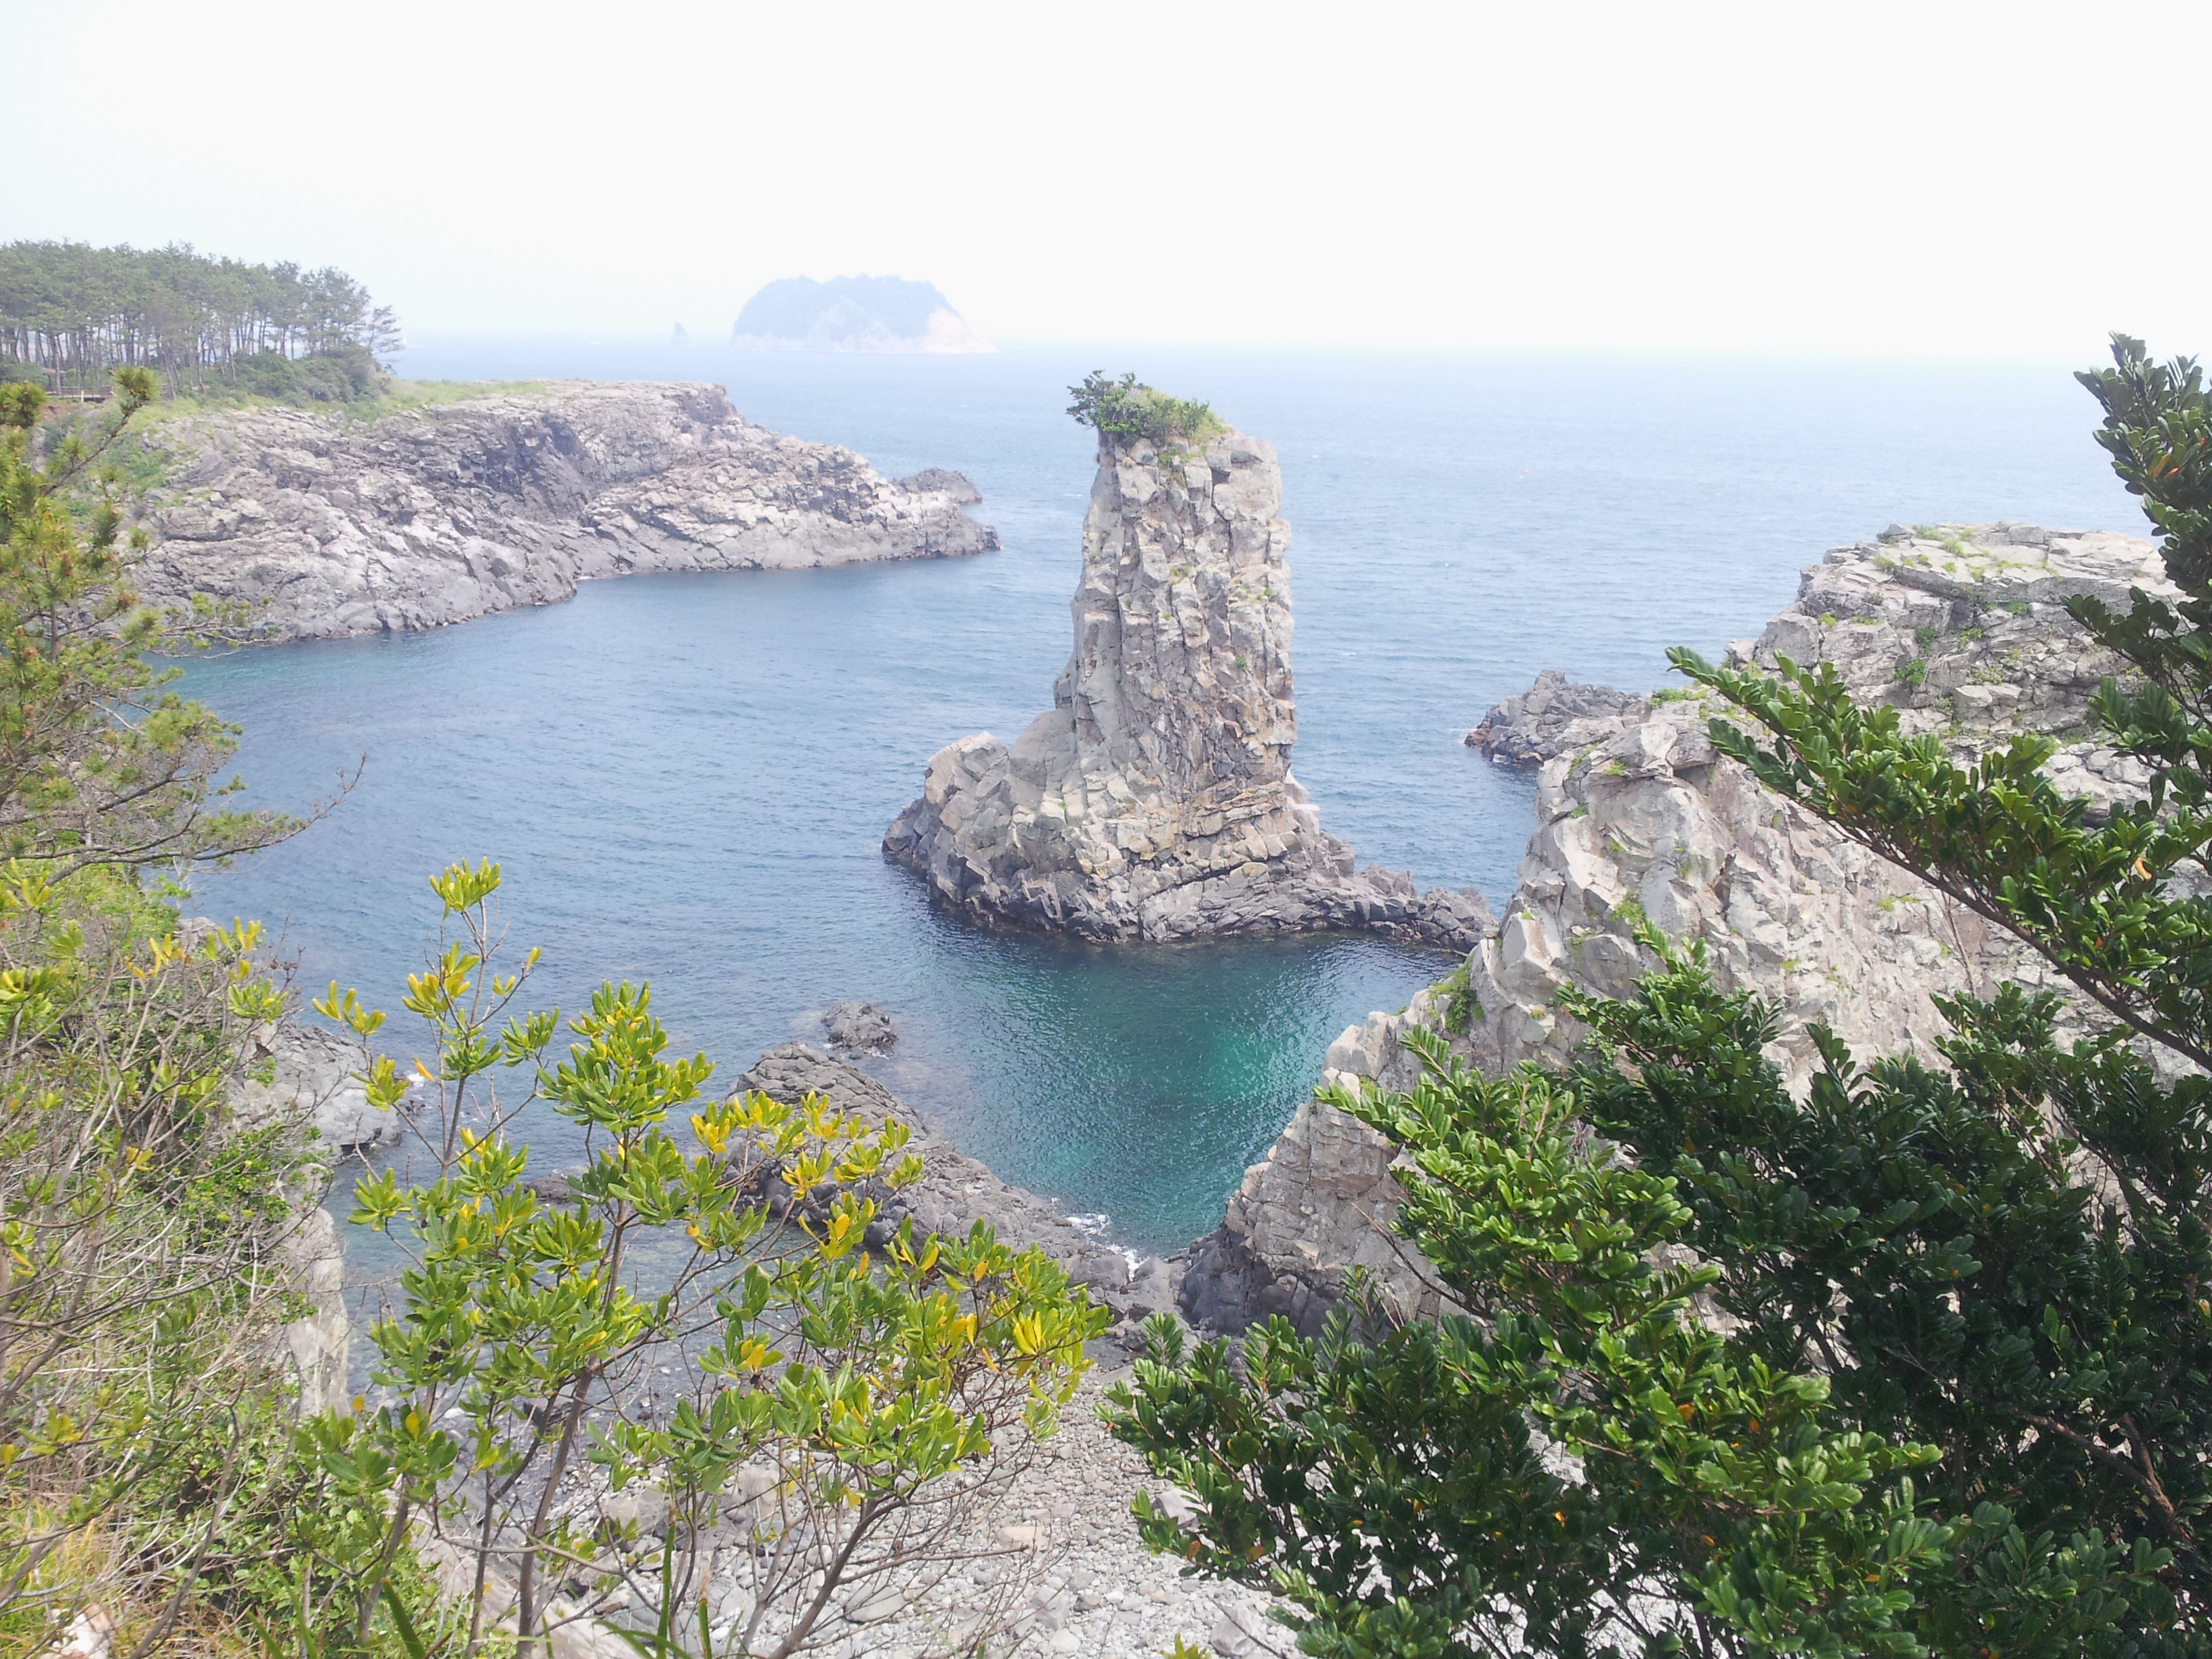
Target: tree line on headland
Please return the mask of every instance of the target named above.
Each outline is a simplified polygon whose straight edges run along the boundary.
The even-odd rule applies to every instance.
[[[374,393],[380,377],[376,361],[400,343],[399,325],[391,308],[375,305],[366,286],[333,265],[309,270],[293,262],[256,264],[200,253],[186,243],[151,250],[21,240],[0,246],[0,380],[32,380],[56,392],[102,390],[118,368],[142,367],[156,372],[168,397],[270,397],[295,402],[345,401]]]

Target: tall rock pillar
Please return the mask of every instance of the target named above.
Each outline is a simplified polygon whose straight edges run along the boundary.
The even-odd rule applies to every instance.
[[[1355,867],[1352,848],[1321,830],[1320,814],[1291,771],[1297,724],[1291,660],[1292,617],[1279,467],[1269,444],[1234,432],[1182,448],[1104,433],[1085,527],[1082,574],[1073,603],[1073,651],[1054,688],[1054,708],[1036,718],[1011,748],[985,732],[951,744],[930,760],[922,795],[888,830],[885,854],[927,875],[939,900],[982,921],[1066,930],[1088,938],[1162,938],[1363,927],[1468,950],[1493,927],[1475,890],[1419,892],[1404,874]]]

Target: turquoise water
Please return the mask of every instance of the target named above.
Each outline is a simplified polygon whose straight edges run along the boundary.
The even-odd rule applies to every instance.
[[[936,914],[877,847],[936,747],[977,729],[1010,736],[1042,706],[1066,656],[1091,450],[1063,411],[1068,383],[1099,366],[1205,398],[1281,453],[1297,616],[1298,774],[1361,857],[1504,897],[1528,829],[1530,782],[1492,769],[1456,741],[1487,706],[1550,666],[1638,689],[1662,683],[1664,647],[1754,635],[1825,547],[1900,521],[1997,518],[2133,529],[2141,520],[2087,441],[2089,401],[2059,370],[1034,351],[967,359],[767,356],[520,341],[410,353],[406,371],[421,378],[571,374],[720,380],[753,419],[860,450],[888,474],[951,465],[976,481],[1005,550],[972,560],[805,572],[636,578],[588,584],[574,602],[410,637],[295,644],[193,665],[189,686],[247,729],[240,764],[258,799],[297,806],[366,755],[360,786],[295,842],[200,881],[196,908],[267,918],[317,987],[335,976],[393,1010],[434,920],[423,876],[454,858],[501,860],[513,940],[544,945],[543,998],[572,1008],[600,977],[648,978],[679,1045],[706,1049],[731,1079],[766,1045],[816,1031],[813,1012],[842,995],[884,1003],[903,1034],[884,1079],[1001,1174],[1098,1214],[1133,1246],[1171,1249],[1214,1224],[1224,1196],[1311,1086],[1328,1040],[1372,1007],[1398,1006],[1449,962],[1361,938],[1113,948],[978,933]],[[549,1125],[540,1157],[557,1168],[566,1151]]]

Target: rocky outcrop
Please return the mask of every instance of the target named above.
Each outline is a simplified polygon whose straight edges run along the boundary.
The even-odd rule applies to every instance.
[[[779,435],[744,420],[716,386],[556,381],[540,392],[491,395],[395,414],[372,422],[281,407],[209,413],[160,422],[149,442],[167,452],[167,482],[149,493],[142,514],[154,543],[136,568],[135,582],[149,602],[175,604],[199,596],[244,604],[256,625],[276,638],[420,629],[572,596],[582,579],[644,572],[773,568],[973,554],[997,547],[996,534],[959,510],[978,496],[963,477],[939,470],[895,483],[848,450]]]
[[[1524,768],[1539,767],[1565,749],[1585,745],[1639,720],[1648,708],[1648,699],[1604,686],[1570,683],[1559,669],[1542,670],[1530,690],[1492,707],[1477,726],[1467,733],[1462,742],[1478,749],[1495,763]]]
[[[366,1062],[360,1050],[326,1030],[286,1024],[276,1027],[262,1049],[272,1066],[267,1084],[249,1079],[239,1085],[233,1106],[239,1122],[250,1127],[284,1120],[313,1128],[324,1149],[342,1153],[371,1151],[398,1143],[407,1127],[403,1113],[372,1108],[356,1073]]]
[[[965,1237],[979,1219],[991,1223],[1001,1241],[1021,1249],[1037,1245],[1119,1317],[1109,1336],[1130,1348],[1141,1342],[1136,1327],[1151,1311],[1174,1305],[1177,1274],[1159,1257],[1134,1262],[1123,1252],[1102,1243],[1051,1201],[1002,1181],[981,1163],[960,1152],[925,1123],[917,1112],[858,1067],[802,1043],[790,1042],[769,1050],[740,1080],[742,1086],[789,1103],[818,1093],[837,1108],[873,1124],[896,1120],[914,1132],[908,1148],[923,1161],[924,1175],[916,1184],[886,1196],[873,1235],[877,1245],[910,1218],[917,1232]]]
[[[887,1049],[896,1043],[896,1034],[888,1013],[879,1006],[873,1003],[842,1000],[831,1004],[823,1012],[821,1022],[832,1048],[853,1052],[874,1052]]]
[[[885,854],[927,876],[939,901],[979,921],[1069,931],[1085,937],[1164,939],[1224,933],[1366,927],[1467,950],[1490,928],[1489,911],[1475,890],[1418,891],[1408,876],[1355,866],[1352,848],[1322,830],[1319,811],[1290,771],[1296,731],[1291,663],[1291,612],[1279,470],[1269,445],[1232,433],[1185,452],[1106,434],[1085,527],[1082,575],[1073,605],[1075,644],[1048,710],[1010,747],[986,732],[951,744],[930,760],[923,794],[888,830]]]
[[[932,467],[897,481],[903,489],[917,493],[942,492],[959,506],[977,505],[983,498],[979,489],[963,474],[949,468]]]
[[[363,1152],[397,1141],[404,1127],[398,1114],[374,1110],[353,1072],[361,1063],[360,1054],[328,1031],[287,1024],[274,1026],[259,1047],[259,1057],[270,1069],[268,1082],[243,1079],[231,1091],[232,1123],[240,1131],[255,1132],[281,1126],[302,1135],[313,1132],[313,1147],[322,1154]],[[283,1237],[283,1251],[292,1290],[301,1297],[307,1310],[283,1328],[283,1340],[300,1393],[296,1407],[303,1416],[341,1406],[349,1395],[350,1316],[344,1296],[344,1255],[336,1218],[319,1203],[330,1176],[330,1160],[311,1157],[307,1185],[294,1195],[295,1224]],[[194,918],[179,929],[188,935],[209,924]]]
[[[1568,984],[1619,996],[1650,963],[1633,929],[1646,919],[1674,940],[1703,942],[1723,986],[1757,992],[1783,1012],[1777,1059],[1801,1082],[1814,1062],[1805,1026],[1824,1022],[1861,1055],[1910,1053],[1939,1064],[1937,996],[2005,982],[2066,990],[2039,957],[1716,757],[1705,726],[1723,706],[1702,695],[1661,693],[1636,722],[1561,750],[1540,772],[1534,830],[1499,932],[1468,954],[1465,979],[1481,1011],[1453,1050],[1487,1071],[1566,1063],[1582,1034],[1557,1003]],[[2066,743],[2046,770],[2056,784],[2103,807],[2139,793],[2148,777],[2090,736],[2089,695],[2118,663],[2097,650],[2060,606],[2069,594],[2095,593],[2124,605],[2130,586],[2171,595],[2155,548],[2135,538],[2002,525],[1904,531],[1831,552],[1759,639],[1729,647],[1743,661],[1831,661],[1861,699],[1892,702],[1907,730],[1942,734],[1962,758],[2020,731],[2045,732]],[[1366,1266],[1407,1309],[1434,1309],[1435,1290],[1379,1238],[1398,1206],[1388,1142],[1334,1108],[1309,1102],[1230,1202],[1223,1229],[1200,1246],[1182,1291],[1187,1310],[1227,1327],[1278,1310],[1310,1325],[1340,1290],[1347,1267]],[[1346,1031],[1328,1051],[1324,1079],[1410,1087],[1419,1064],[1401,1039],[1410,1025],[1441,1030],[1443,994],[1434,989]]]

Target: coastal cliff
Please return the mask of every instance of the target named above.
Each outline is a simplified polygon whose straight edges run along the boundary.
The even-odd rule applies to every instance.
[[[1630,698],[1561,681],[1492,710],[1483,725],[1513,755],[1545,738],[1563,740],[1540,775],[1535,827],[1499,932],[1468,953],[1463,988],[1425,990],[1400,1014],[1375,1013],[1330,1046],[1323,1080],[1409,1088],[1419,1062],[1401,1039],[1411,1025],[1443,1031],[1448,1000],[1479,1010],[1449,1041],[1456,1055],[1496,1075],[1523,1062],[1563,1066],[1582,1037],[1557,1000],[1568,984],[1618,997],[1653,963],[1632,932],[1646,918],[1674,941],[1703,943],[1720,985],[1771,1000],[1784,1016],[1776,1058],[1802,1083],[1815,1062],[1805,1026],[1823,1022],[1861,1056],[1909,1054],[1941,1065],[1934,1043],[1945,1028],[1934,998],[2013,982],[2069,992],[2040,957],[1763,787],[1711,748],[1705,723],[1726,706],[1698,692]],[[2065,597],[2094,593],[2124,606],[2130,586],[2172,596],[2156,548],[2133,537],[2005,525],[1903,530],[1829,553],[1759,639],[1729,647],[1738,661],[1832,661],[1861,701],[1893,703],[1907,731],[1937,734],[1962,759],[2021,731],[2049,733],[2063,744],[2045,770],[2061,792],[2087,798],[2092,817],[2143,793],[2148,775],[2095,736],[2087,699],[2116,667],[2061,608]],[[1278,1311],[1313,1329],[1354,1264],[1367,1268],[1408,1312],[1434,1313],[1440,1302],[1388,1230],[1400,1202],[1389,1142],[1333,1107],[1309,1101],[1229,1202],[1223,1227],[1196,1247],[1182,1295],[1193,1317],[1231,1329]],[[1548,708],[1564,715],[1554,732],[1526,730]],[[2090,1018],[2077,1000],[2067,1018],[2080,1030]]]
[[[980,921],[1066,930],[1087,938],[1167,939],[1224,933],[1365,928],[1468,950],[1491,928],[1488,909],[1475,890],[1418,891],[1408,876],[1356,865],[1351,847],[1322,830],[1320,812],[1291,771],[1296,724],[1291,659],[1292,617],[1279,468],[1268,444],[1231,432],[1187,450],[1106,433],[1085,524],[1082,574],[1072,606],[1075,643],[1049,711],[1037,716],[1011,747],[986,732],[951,744],[929,761],[923,794],[886,831],[885,854],[927,877],[939,901]]]
[[[503,392],[390,415],[372,422],[281,407],[190,415],[158,423],[149,442],[167,454],[165,480],[149,493],[140,516],[154,544],[133,571],[138,591],[152,604],[187,603],[196,596],[245,604],[256,627],[279,639],[413,630],[572,597],[580,580],[630,573],[800,568],[853,562],[962,556],[996,549],[997,535],[960,510],[978,497],[964,477],[939,468],[905,482],[884,479],[851,451],[780,435],[745,421],[713,385],[553,382],[540,392]]]

